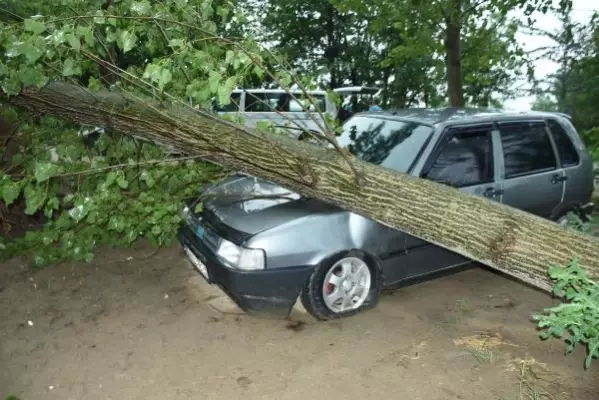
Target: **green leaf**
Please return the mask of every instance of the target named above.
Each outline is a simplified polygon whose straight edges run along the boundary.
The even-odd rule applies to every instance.
[[[25,19],[24,22],[24,27],[25,31],[31,32],[35,35],[39,35],[45,31],[45,25],[42,21],[38,20],[30,19]]]
[[[28,63],[32,64],[36,62],[42,56],[44,52],[43,48],[44,44],[34,40],[29,40],[20,45],[20,50],[21,54],[24,54],[26,58]]]
[[[83,37],[83,38],[85,42],[88,46],[93,46],[95,43],[94,33],[92,27],[88,25],[82,26],[84,25],[81,25],[76,28],[76,32],[78,37]]]
[[[71,33],[66,35],[66,39],[68,43],[76,52],[80,52],[81,42],[80,44],[80,39],[73,34]]]
[[[129,183],[128,182],[123,176],[119,176],[116,181],[119,187],[123,189],[125,189],[127,188]]]
[[[209,86],[212,93],[217,93],[218,89],[221,84],[222,76],[219,72],[215,71],[211,71],[209,74]]]
[[[117,178],[117,174],[115,171],[111,171],[107,174],[105,182],[105,187],[108,188],[114,183],[116,182]]]
[[[16,182],[12,181],[12,179],[5,177],[0,183],[0,194],[2,198],[7,206],[11,205],[17,198],[21,192],[20,185]]]
[[[172,74],[169,69],[163,68],[165,69],[162,69],[158,83],[159,89],[162,90],[172,79]]]
[[[44,213],[47,218],[51,218],[53,214],[53,212],[59,209],[59,199],[55,196],[54,196],[47,201],[44,207]]]
[[[75,220],[77,222],[81,221],[82,220],[88,215],[89,211],[89,205],[85,202],[84,202],[77,205],[68,211],[69,216]]]
[[[110,218],[108,225],[108,229],[116,231],[120,233],[125,229],[125,222],[122,216],[118,215],[115,215]]]
[[[27,66],[23,66],[19,71],[20,80],[24,87],[28,87],[32,86],[37,88],[44,86],[48,82],[49,78],[45,75],[41,65],[36,65],[31,67]]]
[[[46,193],[45,188],[38,185],[29,185],[25,187],[24,196],[25,194],[26,206],[25,213],[28,215],[32,215],[36,213],[43,205],[46,199]]]
[[[125,30],[120,32],[120,33],[117,37],[117,43],[124,53],[128,52],[134,48],[137,37],[135,33]]]
[[[0,60],[0,77],[5,76],[7,76],[9,74],[9,70],[7,66],[3,63]]]
[[[145,0],[143,1],[136,1],[132,2],[130,8],[133,14],[140,16],[150,15],[151,11],[151,6],[149,2]]]
[[[267,132],[270,130],[271,124],[269,121],[259,120],[261,121],[257,121],[256,126],[257,131],[262,132]]]
[[[152,226],[151,232],[156,236],[160,235],[162,233],[162,229],[159,225],[156,225]]]
[[[132,229],[128,231],[125,237],[128,243],[131,243],[135,241],[138,237],[138,233],[136,230]]]
[[[178,38],[173,39],[169,40],[169,46],[174,48],[177,49],[184,47],[184,43],[185,43],[184,39]]]
[[[226,57],[225,62],[230,65],[235,56],[236,55],[234,51],[230,50],[229,49],[226,53]]]
[[[230,97],[231,91],[227,86],[220,86],[218,89],[218,101],[220,105],[225,106],[223,105],[228,105],[231,101]]]
[[[95,16],[93,20],[95,24],[104,24],[106,23],[106,19],[104,16],[103,12],[100,10],[96,10]]]
[[[229,14],[231,10],[227,7],[221,6],[217,8],[217,15],[224,21],[226,21]]]
[[[99,80],[92,76],[93,77],[90,77],[88,84],[88,89],[92,92],[98,92],[101,88],[101,84]]]
[[[64,61],[62,75],[66,77],[77,75],[77,76],[81,75],[82,71],[80,66],[76,64],[74,60],[72,58],[68,58]]]
[[[145,170],[141,173],[140,178],[141,180],[145,181],[148,187],[149,188],[153,188],[155,184],[155,181],[151,174],[146,170]]]
[[[59,168],[58,165],[48,162],[36,162],[34,172],[35,179],[40,183],[45,181],[59,172]]]

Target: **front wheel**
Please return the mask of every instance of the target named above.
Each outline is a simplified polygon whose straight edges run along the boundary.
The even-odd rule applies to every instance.
[[[301,300],[303,305],[309,313],[318,319],[325,320],[351,316],[365,309],[374,307],[378,301],[380,295],[381,281],[381,275],[373,264],[368,262],[367,258],[362,253],[355,251],[350,251],[322,263],[318,266],[306,283],[301,294]]]

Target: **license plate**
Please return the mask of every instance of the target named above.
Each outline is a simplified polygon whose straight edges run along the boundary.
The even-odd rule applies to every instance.
[[[189,248],[185,247],[184,248],[185,252],[192,264],[200,273],[206,280],[209,280],[209,276],[207,268],[204,263],[200,260],[198,258]]]

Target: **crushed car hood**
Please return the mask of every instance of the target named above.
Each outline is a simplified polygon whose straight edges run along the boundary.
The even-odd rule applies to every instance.
[[[309,215],[324,213],[338,212],[339,208],[329,205],[318,200],[303,197],[280,186],[254,177],[235,176],[220,184],[212,186],[202,193],[204,208],[208,210],[223,223],[236,230],[250,234],[254,234]]]

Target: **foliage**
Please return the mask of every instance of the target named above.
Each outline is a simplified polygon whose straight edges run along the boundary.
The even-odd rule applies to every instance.
[[[139,0],[98,1],[62,0],[42,3],[10,1],[3,15],[3,26],[0,32],[0,86],[4,95],[15,95],[26,87],[41,87],[51,80],[71,80],[94,92],[103,87],[131,96],[150,95],[165,103],[183,103],[210,111],[215,102],[228,105],[232,89],[266,77],[280,86],[290,87],[293,75],[284,58],[272,51],[264,50],[249,36],[234,41],[223,35],[242,31],[245,15],[232,1],[180,0],[169,2]],[[6,231],[19,223],[11,223],[10,213],[21,213],[44,220],[41,229],[30,230],[16,240],[0,240],[1,255],[30,254],[37,266],[66,259],[92,260],[94,248],[99,244],[130,245],[140,236],[157,245],[166,244],[173,240],[179,222],[178,211],[184,199],[193,195],[201,184],[213,180],[224,172],[221,168],[173,155],[167,149],[113,132],[94,133],[90,136],[78,135],[79,127],[65,124],[50,118],[33,116],[22,111],[4,108],[1,114],[16,127],[14,134],[4,140],[5,151],[0,164],[0,219]],[[304,88],[311,88],[310,76],[294,82]]]
[[[546,309],[544,314],[535,316],[539,327],[543,330],[540,335],[544,340],[552,337],[561,338],[568,333],[566,354],[572,353],[578,343],[587,346],[587,356],[584,367],[588,368],[593,358],[599,357],[599,285],[588,277],[575,258],[567,267],[557,266],[549,267],[549,275],[555,282],[553,291],[556,296],[563,297],[566,301],[554,307]],[[568,213],[568,227],[584,233],[590,233],[595,223],[594,218],[587,216],[584,220],[574,213]]]
[[[344,85],[376,85],[382,88],[382,103],[388,107],[409,107],[420,103],[434,107],[447,104],[447,56],[452,51],[459,51],[463,78],[461,84],[467,104],[475,106],[498,106],[502,98],[519,95],[511,89],[515,81],[524,78],[531,66],[515,39],[517,24],[507,17],[508,12],[520,8],[528,17],[536,10],[547,12],[552,0],[495,0],[491,1],[459,0],[437,0],[425,3],[413,0],[393,1],[387,0],[311,1],[285,0],[262,0],[255,2],[258,15],[263,17],[264,28],[259,30],[264,41],[273,44],[290,58],[300,71],[320,73],[322,84],[329,87]],[[458,26],[458,38],[462,48],[453,50],[447,45],[448,25]],[[560,1],[561,7],[569,7],[570,1]]]
[[[550,277],[555,281],[554,292],[557,296],[563,296],[566,301],[554,307],[546,309],[544,314],[535,316],[538,321],[538,326],[542,329],[541,338],[546,339],[551,337],[560,338],[568,334],[566,341],[567,345],[566,354],[571,353],[579,343],[587,347],[587,356],[585,362],[585,368],[589,367],[593,358],[599,357],[599,285],[588,277],[575,258],[567,267],[557,266],[552,266],[549,270]]]
[[[192,197],[203,183],[211,181],[222,173],[222,169],[202,162],[165,154],[163,149],[156,145],[111,132],[81,136],[75,126],[70,126],[45,116],[40,122],[22,126],[19,146],[23,151],[13,154],[9,160],[3,160],[8,167],[0,174],[0,197],[8,207],[22,200],[27,215],[43,216],[45,223],[39,229],[27,231],[25,235],[4,244],[3,255],[29,254],[37,266],[68,259],[92,261],[94,247],[102,244],[128,246],[138,238],[143,238],[155,245],[169,244],[173,240],[180,221],[178,214],[184,199]],[[21,146],[25,140],[29,145]]]

